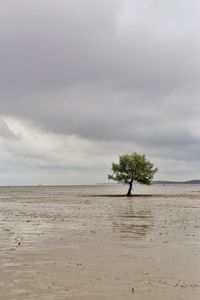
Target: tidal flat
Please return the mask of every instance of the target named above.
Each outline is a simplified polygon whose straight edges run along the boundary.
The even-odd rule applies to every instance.
[[[108,300],[112,299],[121,300],[127,299],[148,300],[200,300],[200,185],[158,185],[147,187],[137,185],[134,191],[135,197],[127,198],[122,196],[126,193],[126,187],[109,185],[105,186],[98,186],[12,187],[0,187],[0,300],[61,300],[65,299],[74,300]]]

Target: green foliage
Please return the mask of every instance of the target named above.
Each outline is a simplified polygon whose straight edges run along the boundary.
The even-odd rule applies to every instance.
[[[108,179],[111,179],[116,181],[120,183],[128,184],[132,186],[133,181],[136,181],[140,183],[149,185],[153,179],[154,175],[158,170],[151,162],[147,160],[144,154],[140,154],[133,152],[135,153],[128,155],[130,154],[123,155],[119,157],[119,163],[112,163],[112,169],[113,173],[112,175],[108,175]]]

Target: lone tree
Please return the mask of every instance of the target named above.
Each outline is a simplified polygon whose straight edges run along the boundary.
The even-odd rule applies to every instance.
[[[129,188],[128,192],[126,196],[131,196],[133,181],[136,181],[140,183],[150,185],[155,173],[158,171],[151,162],[147,160],[144,154],[140,154],[133,152],[135,153],[128,155],[130,154],[123,155],[119,157],[119,163],[112,163],[112,169],[113,173],[112,175],[108,175],[108,179],[111,179],[124,184],[129,184]]]

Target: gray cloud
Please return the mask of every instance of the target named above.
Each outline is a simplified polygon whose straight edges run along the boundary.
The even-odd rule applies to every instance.
[[[17,136],[14,134],[13,133],[9,128],[7,124],[4,119],[0,118],[0,138],[6,139],[9,140],[13,140],[15,141],[19,139],[19,136]]]
[[[1,5],[0,15],[1,19],[0,38],[1,45],[0,56],[0,111],[2,116],[9,116],[20,119],[47,133],[65,137],[74,135],[89,142],[113,144],[120,143],[119,152],[123,149],[138,149],[155,157],[198,162],[198,154],[200,150],[200,137],[198,133],[200,128],[199,114],[200,46],[199,32],[200,28],[199,14],[200,4],[195,0],[185,1],[177,0],[164,2],[156,0],[147,1],[143,0],[112,0],[106,1],[84,0],[32,1],[18,0],[14,2],[8,1],[0,1]],[[4,125],[0,124],[2,135],[8,134]]]

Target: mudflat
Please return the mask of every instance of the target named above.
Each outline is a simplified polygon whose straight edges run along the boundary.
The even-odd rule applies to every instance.
[[[121,197],[120,195],[126,193],[126,188],[119,186],[24,187],[0,187],[0,300],[36,300],[61,300],[65,299],[76,300],[116,299],[169,300],[200,300],[200,186],[194,185],[177,186],[154,186],[146,188],[141,186],[136,186],[135,191],[136,196],[131,198]]]

